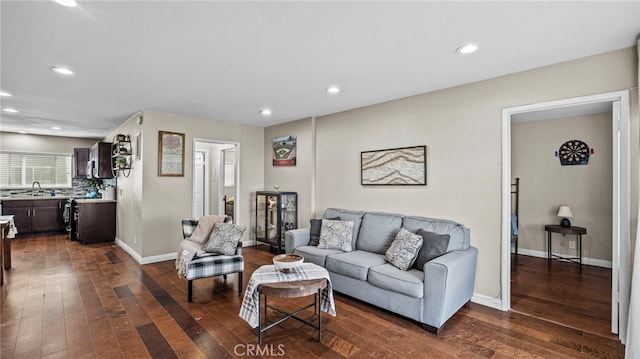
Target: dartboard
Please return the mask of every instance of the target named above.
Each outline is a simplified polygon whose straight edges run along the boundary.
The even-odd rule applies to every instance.
[[[559,152],[559,158],[562,165],[584,165],[588,164],[590,150],[588,145],[584,142],[579,140],[570,140],[561,145]]]

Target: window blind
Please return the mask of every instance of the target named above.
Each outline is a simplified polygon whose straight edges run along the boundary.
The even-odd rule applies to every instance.
[[[71,187],[71,163],[72,155],[33,153],[7,152],[0,152],[0,188],[16,188],[31,187],[34,181],[38,181],[42,187]]]

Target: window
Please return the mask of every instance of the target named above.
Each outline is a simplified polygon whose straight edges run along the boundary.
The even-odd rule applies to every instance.
[[[0,152],[0,188],[18,188],[31,187],[34,181],[38,181],[43,188],[71,187],[71,170],[72,154],[66,154],[25,153],[15,152],[3,152]]]

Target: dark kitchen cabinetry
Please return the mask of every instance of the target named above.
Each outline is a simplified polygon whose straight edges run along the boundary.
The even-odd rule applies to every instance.
[[[2,206],[3,214],[10,215],[14,215],[14,222],[19,234],[25,234],[52,231],[64,231],[64,226],[62,216],[66,200],[46,199],[40,200],[19,200],[3,201]]]
[[[113,178],[112,167],[112,161],[111,152],[112,144],[107,142],[97,142],[91,149],[89,153],[90,159],[93,163],[93,167],[92,178],[100,178],[104,179],[109,178]]]
[[[74,148],[74,178],[87,178],[87,164],[89,160],[89,154],[90,148]]]
[[[73,219],[71,226],[71,240],[77,240],[84,244],[107,242],[115,241],[116,223],[116,201],[102,200],[75,200]]]
[[[280,253],[284,253],[284,233],[289,230],[298,228],[297,219],[297,192],[284,192],[258,191],[256,194],[256,230],[255,235],[257,241],[269,244],[273,252]]]

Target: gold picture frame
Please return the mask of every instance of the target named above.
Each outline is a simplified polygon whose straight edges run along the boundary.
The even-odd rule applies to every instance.
[[[184,176],[184,164],[185,142],[185,134],[165,131],[159,131],[158,140],[158,176],[169,176],[180,177]]]

